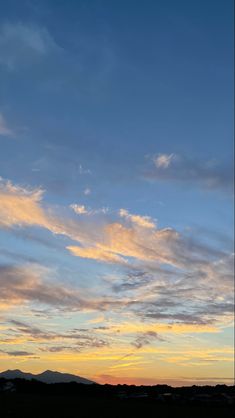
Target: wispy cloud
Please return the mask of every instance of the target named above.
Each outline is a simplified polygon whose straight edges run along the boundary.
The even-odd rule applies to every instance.
[[[123,308],[132,302],[126,298],[118,299],[111,296],[101,296],[81,289],[75,286],[70,286],[64,283],[60,282],[56,276],[56,272],[42,266],[29,263],[25,265],[0,265],[0,305],[3,310],[8,310],[15,305],[37,304],[52,307],[56,310],[65,312],[92,311],[106,311],[110,309],[114,311]]]
[[[126,263],[125,259],[111,251],[106,250],[106,249],[91,247],[86,247],[86,248],[75,246],[67,246],[67,249],[75,256],[77,256],[83,258],[91,259],[103,262],[110,263],[116,263],[125,264]]]
[[[66,332],[58,332],[55,330],[51,331],[37,327],[33,325],[24,322],[13,320],[10,321],[11,327],[11,333],[16,336],[19,334],[24,337],[25,342],[29,341],[39,343],[42,347],[39,351],[54,352],[59,352],[63,351],[72,352],[79,352],[84,349],[93,348],[101,348],[109,345],[107,339],[102,338],[96,334],[95,330],[91,329],[85,331],[87,332],[79,332],[76,330],[70,330]]]
[[[10,351],[0,350],[0,352],[7,354],[10,356],[17,357],[22,357],[31,356],[35,354],[27,351],[20,350]]]
[[[4,300],[19,302],[32,300],[65,309],[78,310],[119,310],[127,306],[134,315],[149,321],[160,320],[172,323],[211,324],[218,319],[227,322],[231,319],[231,296],[233,269],[233,257],[228,253],[203,243],[198,239],[193,239],[171,228],[158,228],[151,218],[134,215],[123,209],[118,214],[111,214],[117,218],[112,221],[109,213],[107,217],[103,214],[101,223],[95,212],[86,216],[69,217],[69,212],[62,218],[43,202],[43,193],[40,188],[31,190],[2,181],[0,187],[0,213],[1,225],[6,228],[33,226],[39,226],[57,235],[63,234],[72,242],[66,247],[73,256],[116,265],[123,271],[124,277],[113,282],[105,282],[108,297],[94,297],[90,295],[84,296],[79,290],[55,284],[51,288],[48,281],[43,280],[39,267],[31,266],[31,271],[17,267],[2,267],[1,295]],[[126,291],[128,296],[124,298]]]
[[[50,34],[47,29],[39,26],[26,24],[19,22],[11,23],[9,22],[2,25],[0,29],[0,64],[4,65],[9,70],[13,71],[22,66],[27,65],[38,59],[36,58],[44,57],[52,51],[58,50],[59,48]]]
[[[0,113],[0,135],[8,137],[12,137],[14,136],[14,132],[12,128],[10,128],[5,119],[2,113]]]
[[[171,153],[173,154],[158,154],[152,157],[152,162],[153,166],[149,170],[145,172],[145,177],[154,181],[176,182],[190,185],[193,184],[199,187],[210,190],[217,190],[232,191],[233,185],[233,169],[231,160],[228,164],[220,164],[220,162],[213,159],[212,160],[189,158]]]
[[[79,224],[77,224],[67,218],[67,222],[65,222],[55,215],[51,209],[43,207],[42,200],[44,192],[40,187],[32,189],[30,188],[12,184],[10,181],[6,181],[0,177],[0,226],[7,228],[34,226],[39,226],[48,230],[54,234],[59,234],[66,235],[71,238],[77,240],[84,240],[87,234],[83,234]]]
[[[49,270],[41,266],[29,264],[24,266],[8,266],[4,265],[0,266],[0,273],[1,277],[0,286],[0,296],[1,306],[6,309],[16,304],[20,304],[28,302],[50,305],[56,308],[75,310],[91,309],[95,309],[95,302],[90,299],[90,302],[81,296],[79,291],[64,285],[56,283],[52,287],[49,277],[51,273]]]
[[[153,331],[148,331],[143,333],[138,335],[138,336],[132,343],[133,346],[137,349],[141,349],[143,346],[148,345],[154,340],[163,341],[165,340],[157,333]]]
[[[81,205],[72,205],[73,210],[91,215],[81,222],[79,217],[71,220],[69,216],[61,218],[43,203],[43,192],[41,188],[31,189],[15,185],[10,182],[0,180],[0,218],[2,227],[27,226],[35,225],[49,230],[55,234],[63,234],[75,241],[79,242],[77,253],[92,258],[94,253],[96,259],[106,253],[115,255],[113,261],[121,262],[119,257],[129,260],[134,259],[139,261],[170,265],[179,268],[185,267],[190,263],[194,268],[210,260],[214,260],[224,256],[225,254],[179,233],[174,228],[158,228],[151,218],[131,214],[122,208],[119,213],[119,219],[110,222],[110,217],[104,218],[101,224],[93,215],[99,213],[106,214],[106,210],[91,210]],[[73,244],[71,250],[75,253],[75,248]]]
[[[91,194],[91,189],[87,187],[88,188],[85,188],[83,193],[85,193],[83,194],[87,196]]]
[[[145,228],[155,228],[156,225],[154,221],[148,216],[143,216],[131,214],[125,209],[120,209],[119,213],[121,217],[125,218],[126,219],[138,226]]]
[[[93,215],[104,214],[108,213],[109,209],[105,207],[97,209],[93,209],[89,208],[84,205],[78,204],[71,204],[70,207],[76,214],[81,215]]]
[[[72,204],[70,206],[71,210],[72,208],[74,212],[79,215],[83,214],[87,214],[88,212],[88,211],[84,205]]]
[[[153,160],[157,168],[161,168],[165,169],[169,167],[172,162],[172,161],[175,157],[175,155],[173,154],[157,154],[159,155],[155,156]]]
[[[40,206],[40,202],[42,198],[43,192],[40,188],[32,190],[28,189],[18,186],[13,185],[10,181],[5,181],[0,178],[0,197],[1,207],[0,211],[1,215],[0,220],[0,225],[2,226],[9,227],[15,225],[40,225],[46,227],[48,221],[45,214],[43,210]]]
[[[79,168],[79,174],[82,175],[88,175],[86,174],[90,175],[92,174],[91,170],[87,168],[84,168],[80,163]]]

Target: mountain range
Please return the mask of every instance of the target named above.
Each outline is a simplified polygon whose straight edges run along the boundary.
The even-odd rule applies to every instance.
[[[15,369],[17,370],[7,370],[0,373],[0,378],[2,377],[7,379],[11,379],[20,378],[28,380],[35,379],[42,382],[47,383],[64,383],[73,382],[87,384],[91,384],[95,383],[95,382],[82,377],[78,376],[72,374],[62,373],[55,371],[47,370],[39,374],[26,373],[21,371],[22,370]]]

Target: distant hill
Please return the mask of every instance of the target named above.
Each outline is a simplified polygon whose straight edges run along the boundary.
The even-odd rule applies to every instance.
[[[8,370],[0,373],[0,378],[3,377],[7,379],[21,378],[24,379],[28,380],[35,379],[42,382],[47,383],[66,383],[73,382],[87,384],[92,384],[96,382],[94,382],[82,377],[70,374],[62,373],[54,371],[48,370],[45,371],[39,374],[34,374],[22,372],[22,371],[17,369],[15,370]]]

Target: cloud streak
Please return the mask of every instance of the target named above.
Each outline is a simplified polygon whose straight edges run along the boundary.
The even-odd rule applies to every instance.
[[[34,342],[37,344],[46,344],[46,346],[43,346],[40,351],[45,352],[60,352],[64,351],[71,352],[79,352],[84,349],[93,348],[101,348],[109,345],[107,339],[102,338],[98,335],[96,333],[94,329],[87,329],[86,332],[79,332],[76,330],[72,330],[65,332],[48,331],[21,321],[11,320],[10,323],[12,327],[11,330],[16,336],[19,334],[25,338],[25,342]],[[16,353],[11,355],[17,355]]]
[[[46,28],[28,24],[24,24],[20,22],[14,23],[9,22],[2,25],[0,29],[0,64],[4,66],[10,71],[14,71],[20,68],[31,64],[41,58],[46,56],[52,52],[57,51],[59,48],[49,33]]]
[[[14,131],[10,128],[5,119],[2,113],[0,113],[0,135],[2,136],[9,137],[13,137],[14,135]]]
[[[186,157],[175,154],[157,154],[152,158],[153,166],[152,168],[145,172],[145,178],[160,182],[171,182],[189,185],[194,185],[207,190],[219,190],[229,192],[231,193],[233,189],[233,167],[231,162],[226,165],[221,165],[215,160],[203,160],[186,158]]]
[[[2,307],[7,309],[10,305],[11,306],[28,302],[32,302],[42,304],[49,305],[59,309],[79,310],[88,309],[95,309],[96,303],[85,299],[81,296],[79,291],[64,285],[56,283],[51,284],[50,278],[51,272],[47,269],[37,265],[29,264],[25,266],[8,266],[4,265],[0,266],[0,299]]]
[[[0,352],[4,353],[10,356],[17,357],[22,357],[31,356],[35,354],[33,353],[21,350],[11,351],[0,350]]]
[[[153,331],[148,331],[139,335],[132,343],[132,344],[136,349],[140,349],[144,346],[149,345],[152,341],[156,340],[160,341],[164,341],[164,339],[163,338],[159,336],[159,334]]]
[[[119,213],[121,217],[122,217],[129,221],[135,225],[144,228],[155,228],[155,222],[148,216],[143,216],[130,214],[126,209],[120,209]]]

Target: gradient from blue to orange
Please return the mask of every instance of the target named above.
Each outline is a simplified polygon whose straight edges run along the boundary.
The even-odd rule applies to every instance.
[[[0,369],[19,368],[26,371],[37,372],[50,368],[82,375],[101,382],[128,383],[164,383],[178,384],[232,382],[233,374],[233,41],[233,1],[119,0],[64,1],[2,0],[1,5],[0,30],[0,169],[0,319]]]

